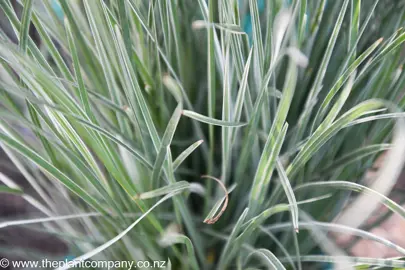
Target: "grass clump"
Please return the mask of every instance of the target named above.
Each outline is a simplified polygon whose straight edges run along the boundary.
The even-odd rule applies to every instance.
[[[0,141],[2,146],[32,185],[34,194],[24,194],[43,215],[37,218],[2,222],[0,227],[28,225],[59,235],[71,246],[71,254],[78,260],[165,260],[169,269],[255,269],[266,266],[270,269],[315,269],[325,262],[334,263],[337,269],[353,269],[357,265],[405,267],[405,262],[397,259],[358,258],[337,246],[329,232],[346,233],[375,240],[405,255],[402,247],[362,229],[367,218],[381,202],[393,212],[405,217],[405,210],[387,197],[397,178],[405,158],[403,111],[405,107],[403,57],[405,5],[403,1],[364,1],[358,0],[314,1],[310,0],[276,1],[199,0],[151,1],[124,0],[116,1],[87,0],[79,1],[20,1],[24,11],[19,19],[8,0],[3,0],[0,5],[13,28],[18,44],[12,44],[10,36],[0,32],[0,60],[8,78],[1,81]],[[387,161],[373,185],[365,188],[363,176],[378,154],[387,150]],[[19,194],[24,191],[4,180],[0,191]],[[30,23],[38,31],[40,42],[35,43],[28,34]],[[353,198],[354,202],[338,216],[348,201]]]

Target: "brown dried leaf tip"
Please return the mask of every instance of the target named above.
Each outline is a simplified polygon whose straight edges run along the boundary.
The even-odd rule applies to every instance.
[[[222,215],[226,209],[228,204],[229,198],[229,194],[225,186],[222,182],[222,181],[215,177],[207,175],[202,175],[201,178],[206,178],[214,180],[219,184],[224,191],[225,193],[225,201],[219,213],[214,217],[205,219],[203,222],[207,224],[213,224],[217,222]]]

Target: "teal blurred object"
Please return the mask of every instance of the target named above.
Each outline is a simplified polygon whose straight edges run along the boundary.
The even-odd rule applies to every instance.
[[[64,257],[64,260],[69,261],[67,262],[72,261],[77,257],[72,255],[66,255],[68,256]]]
[[[249,42],[251,42],[252,36],[252,20],[251,15],[249,11],[249,9],[248,8],[246,13],[242,18],[242,25],[244,32],[246,32],[249,38]],[[257,0],[259,13],[262,14],[265,9],[265,1],[263,0]],[[240,6],[248,4],[249,0],[239,0],[239,2]],[[284,6],[287,7],[291,5],[292,4],[292,0],[285,0]],[[311,10],[306,10],[306,14],[309,18],[310,11]],[[305,27],[305,31],[308,31],[309,24],[308,23]],[[328,5],[328,1],[326,0],[326,5]],[[274,0],[267,0],[270,1],[276,1]]]
[[[63,21],[64,15],[63,11],[58,1],[54,0],[51,3],[52,8],[56,14],[59,19]]]
[[[249,42],[251,42],[252,34],[252,21],[250,12],[248,11],[244,16],[242,19],[243,30],[246,32],[249,38]],[[257,0],[259,13],[262,13],[265,8],[265,1],[263,0]],[[240,4],[243,4],[244,0],[240,1]]]

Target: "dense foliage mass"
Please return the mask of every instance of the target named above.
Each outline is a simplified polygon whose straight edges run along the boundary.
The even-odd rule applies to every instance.
[[[384,204],[393,212],[405,217],[405,210],[387,197],[401,170],[405,156],[405,127],[401,119],[405,105],[402,43],[405,39],[405,1],[319,0],[109,0],[19,1],[23,11],[19,18],[8,0],[0,0],[0,6],[14,30],[14,37],[0,31],[0,59],[6,75],[1,81],[0,141],[3,148],[32,186],[32,193],[25,193],[10,179],[1,176],[0,192],[23,194],[44,216],[0,223],[0,227],[26,225],[58,235],[70,245],[70,255],[80,260],[148,260],[165,261],[168,269],[272,269],[317,269],[325,262],[333,263],[337,269],[352,269],[357,265],[405,267],[405,263],[399,259],[358,258],[351,255],[348,247],[340,247],[334,242],[337,234],[351,234],[379,242],[405,255],[405,250],[394,243],[366,231],[365,221],[377,206]],[[387,152],[386,163],[370,188],[365,186],[364,174],[381,152]],[[37,31],[39,39],[35,42],[29,34],[30,25]]]

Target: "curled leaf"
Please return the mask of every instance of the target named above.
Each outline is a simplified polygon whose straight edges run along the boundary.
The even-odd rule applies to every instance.
[[[212,217],[207,217],[204,221],[204,223],[209,224],[213,224],[217,222],[227,208],[229,198],[229,194],[225,186],[222,182],[222,181],[217,178],[207,175],[202,175],[201,178],[208,178],[216,181],[221,187],[224,190],[225,194],[225,200],[222,207],[220,211],[216,216]]]

